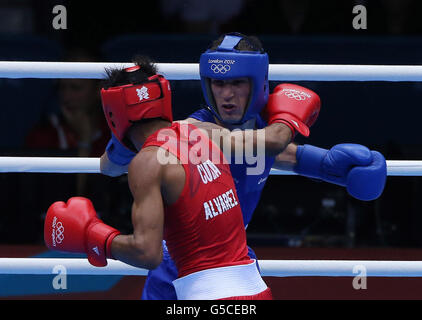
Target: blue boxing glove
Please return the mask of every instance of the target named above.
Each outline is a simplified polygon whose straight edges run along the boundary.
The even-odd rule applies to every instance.
[[[133,158],[136,154],[124,146],[112,135],[112,137],[108,144],[106,148],[106,152],[101,156],[100,161],[100,172],[104,175],[115,177],[120,176],[127,173],[129,164]]]
[[[112,134],[112,136],[106,148],[106,152],[108,157],[110,161],[117,165],[121,166],[125,166],[128,165],[136,154],[121,144],[117,138]]]
[[[385,185],[387,173],[386,161],[383,155],[376,151],[371,151],[367,147],[356,144],[339,144],[328,150],[309,145],[299,146],[296,154],[297,162],[294,171],[300,175],[325,181],[346,187],[349,194],[357,199],[366,201],[375,200],[382,194]]]

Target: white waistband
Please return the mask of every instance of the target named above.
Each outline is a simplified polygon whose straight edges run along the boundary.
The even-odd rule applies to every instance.
[[[267,289],[267,286],[261,277],[256,264],[255,260],[249,264],[216,268],[204,270],[190,274],[184,277],[176,279],[173,283],[175,287],[178,300],[212,300],[238,296],[247,296],[257,294]]]

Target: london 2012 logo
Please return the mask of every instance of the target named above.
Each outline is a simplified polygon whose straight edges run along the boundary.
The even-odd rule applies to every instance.
[[[300,91],[293,89],[283,89],[282,91],[288,98],[297,100],[298,101],[302,101],[307,99],[312,97],[308,94],[302,91]]]
[[[62,223],[61,222],[57,222],[57,217],[55,217],[53,218],[52,227],[52,238],[53,246],[56,246],[56,244],[60,244],[63,242],[64,238],[64,227]]]

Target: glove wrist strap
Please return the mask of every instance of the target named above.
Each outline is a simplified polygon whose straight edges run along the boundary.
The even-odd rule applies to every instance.
[[[121,233],[116,229],[103,223],[99,218],[97,223],[93,223],[88,232],[86,247],[87,245],[86,250],[88,257],[89,262],[95,266],[101,267],[107,265],[106,258],[112,258],[111,253],[111,243],[116,235]]]
[[[301,146],[298,146],[296,154],[296,159],[297,163],[293,169],[297,174],[311,178],[322,179],[321,168],[321,164],[326,155],[328,151],[327,149],[320,148],[310,145],[305,145]]]

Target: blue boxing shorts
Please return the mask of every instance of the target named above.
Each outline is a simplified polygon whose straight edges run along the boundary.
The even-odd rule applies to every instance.
[[[171,258],[164,240],[163,242],[163,258],[161,263],[158,267],[154,269],[149,271],[143,290],[142,295],[142,300],[177,300],[177,296],[172,282],[177,279],[178,272],[175,264]],[[255,254],[253,250],[248,246],[248,254],[251,259],[257,259]]]

